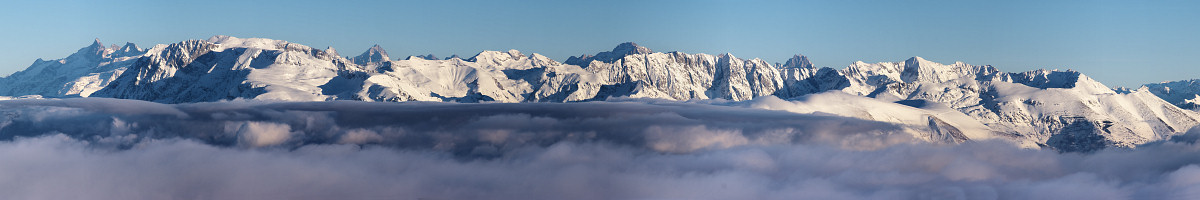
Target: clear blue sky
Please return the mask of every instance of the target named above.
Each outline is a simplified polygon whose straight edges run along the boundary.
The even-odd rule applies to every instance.
[[[657,51],[718,54],[728,52],[743,58],[759,57],[772,62],[783,62],[793,54],[805,54],[818,66],[841,68],[856,60],[871,62],[900,61],[916,55],[941,63],[960,61],[978,65],[988,64],[1010,72],[1042,68],[1079,70],[1110,86],[1131,86],[1160,81],[1200,78],[1200,16],[1200,4],[1189,1],[745,1],[333,1],[222,1],[61,1],[42,0],[27,2],[7,2],[0,9],[0,74],[6,75],[26,67],[38,58],[62,58],[98,38],[107,45],[134,42],[144,47],[218,35],[282,39],[319,48],[333,46],[344,56],[355,56],[374,44],[380,44],[395,58],[423,54],[471,56],[482,50],[517,49],[527,53],[540,53],[563,62],[568,56],[609,50],[620,42],[633,41]]]

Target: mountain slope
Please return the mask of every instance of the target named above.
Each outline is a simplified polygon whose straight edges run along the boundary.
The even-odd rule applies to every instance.
[[[105,47],[98,40],[88,46],[80,49],[75,53],[63,59],[47,60],[38,59],[31,66],[24,70],[16,72],[0,80],[0,94],[11,96],[36,95],[50,97],[88,96],[92,93],[106,86],[117,77],[145,51],[130,42],[122,47],[113,46]]]
[[[1171,103],[1181,108],[1195,110],[1200,110],[1200,79],[1191,79],[1193,80],[1172,81],[1142,85],[1144,87],[1138,90],[1146,90]]]

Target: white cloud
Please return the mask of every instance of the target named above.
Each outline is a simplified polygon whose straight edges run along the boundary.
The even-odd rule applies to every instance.
[[[464,104],[323,102],[317,103],[212,103],[167,106],[184,114],[163,115],[85,106],[0,103],[0,148],[0,173],[0,188],[0,199],[519,199],[1194,199],[1200,186],[1200,150],[1195,141],[1200,131],[1133,149],[1111,149],[1083,154],[1019,148],[1004,142],[983,141],[952,145],[932,145],[915,142],[894,125],[840,117],[818,116],[745,108],[677,103]]]
[[[291,138],[291,128],[286,124],[282,124],[266,122],[249,121],[251,122],[231,122],[226,125],[226,129],[235,134],[238,138],[238,142],[240,145],[252,147],[261,147],[279,145]]]

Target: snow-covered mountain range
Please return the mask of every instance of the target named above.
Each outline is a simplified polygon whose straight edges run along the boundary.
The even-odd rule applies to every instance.
[[[1181,108],[1193,110],[1200,110],[1200,79],[1192,79],[1190,80],[1172,81],[1142,85],[1144,87],[1138,90],[1148,90],[1152,93]]]
[[[1106,147],[1128,147],[1169,138],[1200,124],[1200,114],[1180,107],[1194,108],[1200,90],[1195,81],[1151,85],[1135,90],[1114,90],[1078,72],[1039,70],[1015,73],[1003,72],[991,66],[961,63],[942,64],[915,57],[899,62],[868,63],[856,62],[843,69],[815,68],[805,56],[797,55],[780,65],[757,59],[742,59],[729,54],[716,55],[675,52],[656,52],[633,43],[623,43],[610,51],[568,58],[564,64],[536,53],[526,54],[516,50],[483,52],[466,59],[455,56],[443,59],[430,55],[394,60],[378,45],[355,57],[344,57],[332,48],[319,49],[280,40],[215,36],[206,40],[193,40],[143,49],[133,44],[105,47],[98,41],[63,59],[35,61],[31,67],[0,79],[0,96],[48,97],[107,97],[169,103],[181,103],[244,99],[300,101],[358,100],[363,101],[539,102],[569,102],[604,100],[616,97],[679,100],[720,99],[738,101],[730,104],[805,113],[830,114],[906,125],[918,136],[937,143],[953,143],[996,138],[1009,140],[1028,147],[1048,147],[1065,151],[1089,151]]]

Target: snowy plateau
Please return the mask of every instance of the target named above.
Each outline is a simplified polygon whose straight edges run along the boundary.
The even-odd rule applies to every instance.
[[[331,48],[319,49],[280,40],[215,36],[205,40],[192,40],[143,48],[131,43],[106,47],[98,41],[63,59],[36,61],[26,69],[0,79],[0,95],[10,99],[98,97],[147,101],[160,105],[247,100],[278,102],[347,100],[377,102],[427,101],[469,103],[498,103],[624,101],[688,102],[791,112],[815,116],[833,116],[892,124],[927,143],[950,144],[988,140],[1002,140],[1027,148],[1047,148],[1065,152],[1089,152],[1111,147],[1131,148],[1181,135],[1200,123],[1200,114],[1194,111],[1200,88],[1196,81],[1151,84],[1135,90],[1110,88],[1077,71],[1040,70],[1011,73],[986,65],[972,65],[960,62],[945,64],[914,57],[900,62],[865,63],[860,61],[840,69],[814,67],[805,56],[797,55],[783,63],[772,63],[759,59],[742,59],[727,53],[718,55],[659,52],[631,43],[622,43],[610,51],[578,56],[559,62],[536,53],[527,54],[516,50],[481,52],[469,58],[417,56],[394,60],[378,45],[357,56],[346,57]],[[668,151],[678,146],[661,146]]]

